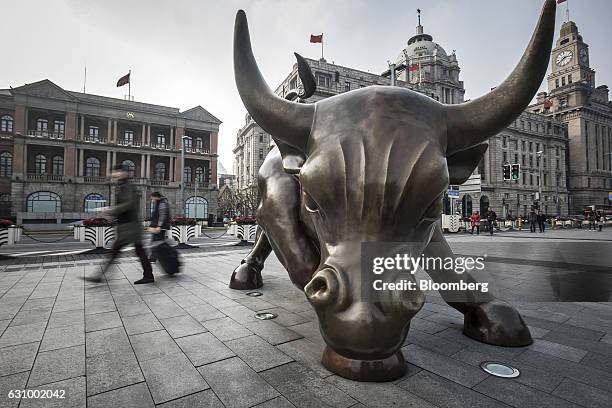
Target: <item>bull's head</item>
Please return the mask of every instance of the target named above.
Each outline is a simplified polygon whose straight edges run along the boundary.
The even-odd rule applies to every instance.
[[[364,304],[360,299],[360,243],[376,241],[407,242],[416,243],[412,253],[420,253],[430,240],[433,229],[442,212],[442,198],[448,185],[466,181],[486,150],[486,140],[512,123],[528,105],[540,86],[546,71],[553,39],[555,20],[555,0],[546,0],[537,28],[519,64],[503,83],[486,95],[467,103],[456,105],[444,105],[418,93],[400,87],[374,86],[355,90],[311,104],[294,103],[276,96],[265,83],[252,52],[246,17],[242,10],[236,15],[234,51],[235,78],[240,95],[250,115],[276,142],[284,158],[300,155],[306,161],[296,160],[302,166],[285,169],[299,174],[302,191],[303,212],[316,234],[321,253],[321,264],[304,290],[320,317],[323,335],[330,346],[344,356],[363,359],[384,357],[385,350],[396,350],[404,339],[408,322],[422,304],[422,298],[408,298],[386,299],[383,307]]]

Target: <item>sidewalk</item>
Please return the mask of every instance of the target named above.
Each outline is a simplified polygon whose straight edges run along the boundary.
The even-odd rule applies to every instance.
[[[124,257],[102,284],[87,284],[78,278],[93,271],[101,260],[61,260],[0,265],[0,407],[17,407],[20,401],[7,399],[9,389],[65,389],[66,399],[23,399],[19,407],[252,407],[471,407],[609,407],[612,396],[612,305],[608,303],[517,303],[535,338],[533,346],[518,348],[501,348],[474,342],[461,334],[462,316],[442,302],[436,293],[428,293],[427,303],[413,321],[403,351],[408,363],[408,375],[392,383],[358,383],[335,376],[319,364],[324,345],[320,334],[316,315],[302,293],[292,285],[280,264],[273,256],[265,265],[262,297],[248,297],[245,292],[230,290],[227,285],[231,272],[248,250],[185,253],[184,272],[173,278],[161,275],[156,269],[156,284],[135,286],[130,283],[142,275],[136,258]],[[521,370],[521,376],[511,380],[494,378],[477,367],[485,359],[509,363]],[[501,274],[522,272],[527,278],[533,267],[511,264],[512,260],[497,265]],[[279,318],[262,322],[254,318],[255,311],[271,311]]]

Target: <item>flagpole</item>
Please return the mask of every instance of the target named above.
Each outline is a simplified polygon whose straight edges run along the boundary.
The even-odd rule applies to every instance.
[[[84,78],[83,89],[83,93],[86,93],[86,86],[87,72],[86,65],[85,63],[84,70]]]
[[[131,70],[129,70],[128,77],[128,100],[131,101]]]
[[[566,3],[566,17],[568,23],[570,20],[569,4],[569,0],[567,0]]]
[[[321,35],[321,57],[322,61],[324,59],[323,46],[324,39],[323,36],[323,32]]]

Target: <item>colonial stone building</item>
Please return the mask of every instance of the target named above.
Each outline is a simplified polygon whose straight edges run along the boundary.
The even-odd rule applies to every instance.
[[[552,73],[548,76],[548,92],[539,94],[535,105],[531,106],[528,110],[558,119],[567,125],[569,141],[569,154],[568,161],[569,169],[570,213],[581,213],[586,205],[609,205],[608,192],[612,190],[612,103],[609,99],[608,87],[604,85],[596,86],[595,77],[595,70],[590,67],[590,55],[589,48],[578,31],[577,25],[572,21],[567,21],[561,26],[560,35],[551,56]]]
[[[245,124],[237,133],[236,145],[233,150],[234,156],[234,172],[236,179],[236,187],[241,190],[247,188],[254,188],[256,185],[256,180],[258,171],[270,149],[271,137],[254,122],[248,113],[245,115]]]
[[[91,216],[94,208],[110,205],[113,201],[113,187],[109,178],[113,164],[122,163],[128,170],[132,182],[136,184],[142,211],[149,214],[149,192],[159,191],[168,197],[174,213],[203,218],[209,213],[216,213],[217,145],[220,120],[200,106],[181,112],[176,108],[118,99],[64,90],[47,79],[15,88],[0,90],[0,201],[12,203],[4,206],[5,215],[11,214],[26,224],[64,224]],[[185,150],[184,181],[184,196],[181,198],[181,151]]]

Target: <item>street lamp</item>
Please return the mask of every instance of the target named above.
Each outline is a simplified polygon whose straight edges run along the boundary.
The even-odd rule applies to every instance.
[[[543,151],[538,151],[537,150],[536,155],[538,159],[538,206],[541,207],[540,204],[542,200],[542,171],[541,167],[542,163],[542,159]]]
[[[185,152],[185,141],[190,137],[186,135],[182,135],[181,152],[181,191],[180,195],[181,201],[181,213],[184,217],[185,215],[185,207],[184,192],[184,188],[185,182],[184,178],[185,156],[184,158]]]

